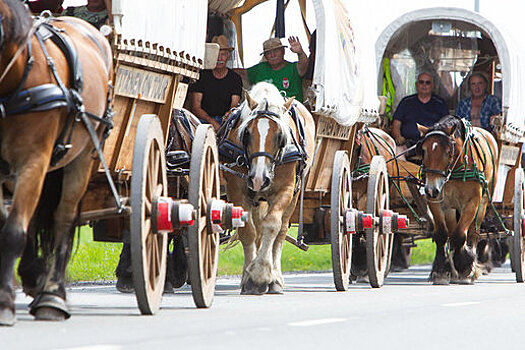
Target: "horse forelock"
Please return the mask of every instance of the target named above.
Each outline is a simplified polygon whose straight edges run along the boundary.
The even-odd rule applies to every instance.
[[[455,127],[454,135],[450,135],[456,138],[460,138],[464,140],[466,136],[465,126],[463,122],[459,117],[451,115],[447,115],[441,119],[428,130],[430,131],[446,131],[451,127]]]
[[[244,102],[241,108],[241,124],[238,130],[238,136],[240,140],[250,122],[259,116],[258,111],[268,111],[280,117],[275,119],[272,115],[270,119],[276,122],[286,139],[287,144],[290,140],[291,136],[289,131],[290,119],[290,112],[285,109],[284,104],[284,100],[282,96],[274,85],[264,82],[260,82],[251,89],[249,93],[250,97],[258,104],[252,111],[250,108],[247,101]]]
[[[2,0],[0,3],[0,13],[2,25],[2,29],[4,36],[4,42],[12,42],[16,44],[22,44],[24,40],[25,40],[32,25],[32,18],[27,7],[19,0]]]

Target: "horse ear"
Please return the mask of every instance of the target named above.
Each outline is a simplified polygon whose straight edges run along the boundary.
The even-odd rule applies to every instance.
[[[284,104],[285,110],[288,111],[291,107],[292,104],[295,99],[295,96],[293,96],[287,100]]]
[[[418,130],[419,131],[421,136],[427,135],[425,134],[428,132],[429,128],[425,126],[421,125],[417,123],[416,122]]]
[[[251,98],[251,97],[248,92],[248,90],[244,89],[245,98],[248,104],[248,106],[252,111],[257,106],[257,102]]]
[[[451,126],[448,128],[447,128],[446,132],[449,136],[454,134],[454,133],[456,129],[457,125],[453,125]]]

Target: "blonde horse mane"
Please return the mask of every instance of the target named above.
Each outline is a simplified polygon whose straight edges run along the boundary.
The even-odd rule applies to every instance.
[[[285,101],[283,97],[275,86],[266,82],[260,82],[253,86],[249,92],[247,97],[241,106],[241,124],[238,130],[238,137],[241,138],[246,128],[250,122],[258,116],[257,111],[268,111],[274,113],[279,116],[279,119],[273,118],[282,130],[288,144],[291,137],[290,132],[290,113],[285,105]],[[251,109],[249,104],[248,99],[252,100],[257,104],[255,108]]]

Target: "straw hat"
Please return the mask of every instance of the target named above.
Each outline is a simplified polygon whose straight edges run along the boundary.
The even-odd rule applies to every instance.
[[[283,45],[280,39],[281,38],[270,38],[263,43],[263,52],[260,54],[262,55],[268,51],[272,51],[271,50],[283,47],[288,47],[285,45]]]
[[[218,35],[220,36],[214,36],[212,39],[212,43],[215,43],[219,45],[221,50],[224,49],[224,50],[233,51],[234,49],[233,47],[229,46],[229,43],[227,38],[223,35]]]

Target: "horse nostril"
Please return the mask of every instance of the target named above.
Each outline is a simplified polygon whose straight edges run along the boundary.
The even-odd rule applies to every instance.
[[[268,177],[264,177],[264,182],[262,188],[268,188],[266,187],[270,186],[271,182],[270,178]]]
[[[436,198],[438,194],[438,190],[436,188],[432,187],[425,187],[425,194],[430,198]]]

